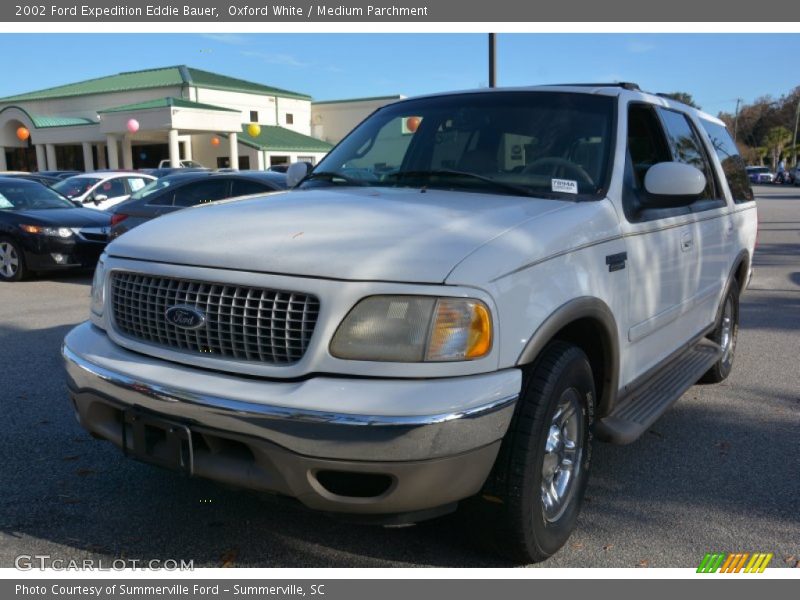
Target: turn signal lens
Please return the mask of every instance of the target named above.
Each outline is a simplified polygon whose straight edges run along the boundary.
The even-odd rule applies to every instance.
[[[436,311],[430,337],[426,360],[435,361],[469,360],[483,357],[490,351],[492,340],[492,328],[488,309],[482,302],[475,300],[449,299],[440,299],[437,304]]]

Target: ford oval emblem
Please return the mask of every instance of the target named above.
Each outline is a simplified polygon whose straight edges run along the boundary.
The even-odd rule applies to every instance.
[[[204,325],[206,318],[202,312],[192,306],[184,305],[178,305],[167,308],[165,312],[165,318],[167,322],[181,329],[192,330],[200,328]]]

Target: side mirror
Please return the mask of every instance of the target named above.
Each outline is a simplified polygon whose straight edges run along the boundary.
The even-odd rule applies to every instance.
[[[92,199],[92,201],[96,204],[94,205],[99,205],[100,203],[105,201],[108,200],[108,196],[104,194],[95,194]]]
[[[305,162],[298,162],[296,163],[292,163],[288,168],[286,173],[287,179],[287,184],[289,188],[294,188],[303,179],[307,176],[311,169],[311,165]]]
[[[646,208],[669,208],[683,206],[691,203],[697,199],[706,187],[706,179],[704,174],[697,168],[687,164],[678,162],[663,162],[656,164],[649,168],[645,176],[644,184],[647,194],[641,199]]]

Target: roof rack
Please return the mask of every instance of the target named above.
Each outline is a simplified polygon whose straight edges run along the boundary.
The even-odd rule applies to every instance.
[[[637,91],[641,91],[641,88],[636,83],[628,82],[613,82],[609,83],[575,83],[553,84],[553,86],[576,87],[619,87],[628,90]]]

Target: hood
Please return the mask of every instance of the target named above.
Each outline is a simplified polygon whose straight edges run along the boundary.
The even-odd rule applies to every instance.
[[[350,280],[373,280],[432,283],[443,282],[452,268],[469,253],[521,222],[567,206],[568,202],[502,195],[402,188],[327,188],[295,191],[251,199],[227,201],[181,211],[151,221],[126,233],[108,246],[108,253],[114,256],[200,266]]]
[[[105,227],[110,226],[110,215],[99,211],[83,208],[56,208],[54,209],[29,210],[15,211],[19,221],[37,225],[59,227]]]

